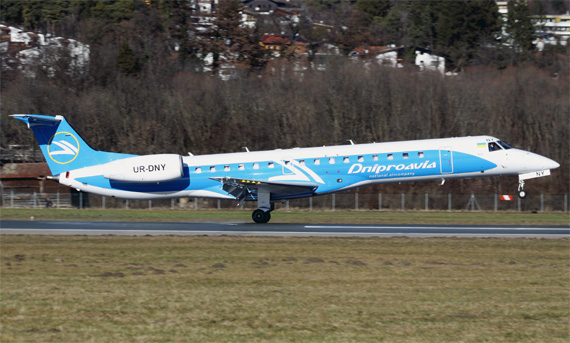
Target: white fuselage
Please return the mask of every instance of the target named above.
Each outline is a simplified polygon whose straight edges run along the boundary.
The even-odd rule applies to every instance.
[[[156,167],[150,162],[139,163],[131,166],[126,165],[130,173],[148,171],[151,182],[129,182],[108,178],[111,162],[105,165],[97,165],[74,170],[58,178],[61,183],[79,190],[109,196],[133,199],[151,199],[173,197],[203,197],[235,199],[224,190],[218,179],[229,178],[277,183],[316,184],[315,191],[282,194],[272,193],[272,199],[284,199],[324,194],[377,183],[408,182],[520,174],[543,171],[558,167],[557,163],[545,157],[524,150],[500,148],[491,152],[488,144],[501,141],[491,136],[466,137],[320,147],[191,156],[183,156],[181,176],[177,179],[168,178],[161,182],[160,175],[167,163],[161,163],[162,155],[156,155]],[[256,200],[254,196],[247,200]]]

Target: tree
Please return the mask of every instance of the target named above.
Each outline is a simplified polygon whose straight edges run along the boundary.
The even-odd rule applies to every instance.
[[[382,36],[381,40],[387,44],[407,45],[407,32],[409,25],[408,21],[409,7],[409,3],[405,2],[397,2],[394,6],[392,6],[384,18],[375,18],[375,23],[378,27],[378,34]]]
[[[216,17],[214,21],[215,28],[210,40],[206,48],[213,54],[214,60],[214,69],[218,68],[220,58],[230,61],[236,61],[246,67],[257,67],[263,64],[262,58],[263,54],[258,43],[258,37],[254,35],[250,30],[241,26],[241,15],[242,3],[238,0],[220,0],[216,12]]]
[[[535,29],[530,17],[530,11],[527,2],[523,0],[512,0],[508,2],[508,11],[506,29],[508,36],[507,40],[510,42],[514,51],[521,56],[533,50],[533,44]]]
[[[31,1],[29,2],[25,2],[22,9],[23,27],[31,29],[37,29],[41,27],[42,21],[42,12],[45,2],[41,1]]]
[[[411,24],[408,31],[411,46],[419,47],[427,49],[431,49],[435,46],[434,41],[436,35],[435,28],[435,24],[437,20],[437,9],[435,8],[436,4],[431,1],[416,1],[411,4],[409,15]]]
[[[119,70],[123,73],[127,75],[137,75],[140,71],[141,68],[139,60],[135,53],[129,46],[127,43],[123,43],[120,48],[117,58],[117,63]]]
[[[498,9],[494,0],[482,0],[478,1],[460,1],[442,2],[438,3],[439,13],[436,28],[435,50],[440,53],[449,58],[451,62],[456,68],[461,69],[470,64],[480,46],[484,44],[494,44],[495,38],[500,31]]]
[[[371,22],[379,18],[384,18],[388,13],[391,9],[392,5],[390,0],[378,0],[374,1],[364,0],[358,0],[355,5],[355,8],[369,16],[370,23]]]
[[[44,3],[42,10],[42,21],[46,22],[48,28],[48,32],[55,33],[56,29],[56,25],[64,20],[69,13],[68,11],[70,7],[69,0],[52,0]]]
[[[360,13],[365,16],[359,19],[362,25],[366,25],[363,30],[368,34],[362,35],[368,41],[362,42],[376,45],[385,45],[398,43],[400,39],[401,15],[400,9],[406,4],[394,3],[388,0],[368,1],[370,0],[358,0],[355,5],[356,13]]]
[[[428,49],[435,53],[445,56],[454,67],[461,69],[473,62],[475,55],[482,45],[494,44],[500,31],[500,21],[496,4],[493,0],[480,0],[474,1],[459,0],[455,1],[423,1],[411,3],[410,14],[412,24],[409,31],[410,39],[413,45]]]
[[[23,22],[23,18],[22,13],[24,4],[20,1],[14,0],[3,0],[0,4],[0,17],[1,21],[9,25],[18,25]]]

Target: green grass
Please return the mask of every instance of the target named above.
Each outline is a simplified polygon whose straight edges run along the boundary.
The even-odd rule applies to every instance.
[[[570,338],[570,279],[568,273],[570,262],[568,239],[469,239],[447,238],[412,239],[209,237],[44,236],[1,235],[0,342],[19,342],[523,342],[568,342]]]
[[[333,211],[291,211],[280,210],[272,212],[271,223],[333,223],[364,224],[447,224],[468,225],[472,224],[489,225],[553,225],[568,226],[570,222],[570,217],[568,213],[556,212],[533,213],[525,212],[497,212],[443,211]],[[151,210],[99,209],[42,209],[0,209],[0,219],[7,220],[64,220],[87,221],[128,221],[197,222],[240,222],[247,223],[252,222],[250,210],[192,210],[188,211],[155,209]]]

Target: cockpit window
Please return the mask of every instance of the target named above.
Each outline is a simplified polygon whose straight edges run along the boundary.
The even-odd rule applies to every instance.
[[[504,142],[500,141],[496,142],[504,149],[506,150],[511,149],[513,148],[508,144]]]
[[[490,152],[495,151],[512,149],[512,147],[506,143],[501,141],[498,141],[494,142],[489,142],[488,144],[488,148]]]
[[[490,152],[495,151],[499,151],[503,149],[496,143],[498,142],[491,142],[489,143],[488,144],[488,148]]]

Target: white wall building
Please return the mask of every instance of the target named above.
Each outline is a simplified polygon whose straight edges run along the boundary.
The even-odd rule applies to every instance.
[[[538,38],[534,43],[536,44],[538,50],[541,52],[546,44],[560,44],[566,46],[570,37],[570,14],[561,15],[546,15],[534,18],[534,22],[541,30],[537,32]]]
[[[18,28],[4,25],[0,23],[1,34],[0,49],[0,53],[2,53],[2,66],[3,70],[10,70],[14,69],[23,70],[26,75],[33,77],[33,66],[40,64],[51,74],[54,72],[53,64],[66,55],[61,53],[67,51],[69,62],[69,73],[81,73],[88,67],[90,51],[89,46],[73,39],[69,39],[30,32],[26,32]]]
[[[432,55],[424,52],[416,51],[415,65],[419,67],[421,71],[425,70],[429,70],[438,71],[443,74],[445,73],[445,58],[436,55]]]

